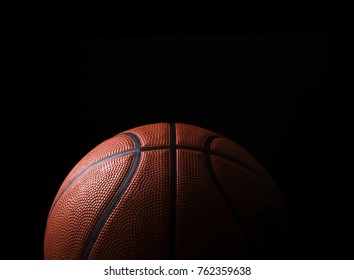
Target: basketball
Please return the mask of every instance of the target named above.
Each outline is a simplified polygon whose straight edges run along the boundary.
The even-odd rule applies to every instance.
[[[252,155],[235,142],[205,128],[183,123],[152,123],[133,128],[118,134],[102,142],[85,155],[71,170],[60,186],[49,210],[44,237],[44,259],[51,259],[249,259],[266,258],[273,255],[285,244],[289,230],[289,222],[286,206],[279,190],[269,174]]]

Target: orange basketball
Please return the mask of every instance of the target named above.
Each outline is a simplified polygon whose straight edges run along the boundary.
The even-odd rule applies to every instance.
[[[279,247],[287,236],[288,228],[287,212],[281,195],[271,178],[253,156],[233,141],[206,129],[187,124],[156,123],[140,126],[121,133],[101,143],[80,160],[65,179],[60,187],[49,211],[44,240],[44,259],[252,259],[267,256]]]

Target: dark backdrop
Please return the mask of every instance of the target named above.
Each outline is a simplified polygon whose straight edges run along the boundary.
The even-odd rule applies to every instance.
[[[2,37],[0,46],[2,139],[1,259],[42,259],[44,230],[48,210],[61,183],[72,168],[85,154],[102,141],[129,128],[155,122],[185,122],[213,130],[239,143],[260,161],[276,182],[287,204],[293,228],[291,246],[283,258],[290,259],[353,259],[354,246],[353,213],[353,196],[351,176],[352,155],[348,152],[352,137],[349,133],[353,126],[349,121],[348,91],[354,92],[349,72],[353,65],[351,34],[345,33],[295,34],[248,34],[168,36],[77,37]]]

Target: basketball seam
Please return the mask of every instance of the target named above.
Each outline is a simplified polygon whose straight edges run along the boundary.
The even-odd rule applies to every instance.
[[[252,243],[236,211],[233,207],[229,199],[223,190],[212,166],[211,159],[212,155],[232,162],[240,166],[254,175],[260,177],[254,170],[232,158],[226,156],[221,153],[211,150],[211,144],[216,139],[225,137],[213,135],[207,138],[202,147],[183,145],[176,145],[176,124],[170,123],[170,141],[169,145],[150,146],[142,147],[138,136],[130,132],[121,133],[132,139],[135,144],[135,148],[113,154],[99,160],[86,167],[76,175],[71,180],[63,189],[51,207],[48,215],[48,219],[62,196],[77,179],[85,173],[105,162],[125,155],[134,154],[135,155],[126,176],[118,190],[97,222],[91,233],[87,244],[84,248],[82,259],[88,259],[92,249],[101,231],[109,217],[116,207],[134,175],[140,160],[141,152],[145,151],[165,149],[169,149],[170,153],[170,221],[169,227],[170,235],[169,234],[170,259],[176,259],[176,183],[177,161],[176,149],[194,150],[202,152],[211,177],[223,199],[230,209],[235,220],[240,227],[251,249]]]
[[[262,175],[257,172],[252,168],[242,163],[236,159],[228,156],[216,151],[212,151],[210,147],[208,149],[201,147],[196,146],[180,145],[176,144],[175,147],[179,150],[183,149],[188,150],[193,150],[202,152],[207,154],[210,155],[216,156],[223,159],[231,162],[238,165],[253,175],[261,179],[265,179],[268,180],[268,178],[267,177]],[[146,151],[162,149],[170,149],[170,145],[161,145],[159,146],[149,146],[143,147],[142,146],[141,151]],[[222,138],[226,139],[226,138],[218,136],[214,135],[216,136],[210,136],[213,137],[218,138]]]
[[[169,168],[170,170],[170,174],[169,193],[170,191],[169,200],[170,215],[169,228],[169,259],[176,259],[176,178],[177,166],[176,143],[176,127],[174,123],[171,123],[170,126],[170,154],[170,164]]]
[[[97,222],[89,238],[83,254],[82,259],[88,259],[90,255],[92,249],[102,229],[106,223],[110,216],[113,211],[118,204],[122,196],[130,184],[131,181],[139,164],[141,155],[139,138],[133,133],[124,133],[132,139],[135,144],[135,149],[133,161],[123,181],[111,201],[107,206],[105,210],[100,217]]]
[[[231,200],[224,190],[222,185],[220,182],[212,165],[211,158],[212,154],[204,151],[204,156],[206,167],[211,178],[218,192],[228,208],[235,222],[239,227],[241,231],[250,250],[251,254],[254,252],[254,246],[246,226],[242,220],[238,212],[233,205]],[[212,143],[219,136],[211,136],[206,139],[204,146],[205,151],[209,151]]]
[[[53,203],[51,207],[48,216],[49,218],[59,200],[62,196],[75,181],[82,175],[88,171],[102,163],[103,163],[112,159],[118,158],[118,157],[138,152],[137,148],[134,148],[111,155],[95,162],[89,166],[85,168],[76,175],[74,177],[63,189],[58,197]],[[238,165],[244,169],[251,173],[255,176],[262,179],[268,179],[254,171],[253,169],[241,163],[235,159],[224,155],[220,153],[203,148],[194,146],[180,145],[175,145],[176,150],[178,149],[182,149],[200,151],[209,155],[213,155],[231,162]],[[141,152],[146,151],[164,149],[170,149],[170,145],[162,145],[160,146],[151,146],[141,147],[140,150]],[[123,133],[119,134],[120,135]],[[218,137],[221,138],[223,137]]]
[[[117,153],[104,158],[100,160],[95,162],[89,166],[85,168],[76,175],[74,177],[63,189],[60,194],[57,198],[52,205],[48,215],[48,217],[50,216],[56,205],[61,197],[76,180],[82,175],[88,171],[102,163],[106,162],[108,161],[122,156],[131,154],[137,151],[136,147],[135,149],[128,150]]]

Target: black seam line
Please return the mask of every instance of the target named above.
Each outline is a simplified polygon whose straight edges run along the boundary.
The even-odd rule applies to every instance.
[[[111,155],[100,160],[92,164],[84,169],[73,178],[64,188],[58,197],[53,204],[49,212],[49,215],[47,216],[50,216],[54,208],[61,197],[64,193],[66,191],[67,191],[70,186],[82,175],[93,168],[100,164],[113,159],[116,158],[126,155],[130,154],[135,153],[138,151],[137,148],[129,150],[125,151],[124,151]]]
[[[211,144],[210,142],[210,146],[206,148],[207,147],[202,148],[196,147],[182,146],[176,145],[177,148],[190,150],[201,151],[205,154],[212,156],[210,155],[216,156],[223,159],[231,162],[239,166],[253,175],[259,179],[265,180],[264,179],[268,180],[265,176],[260,174],[252,168],[248,166],[236,159],[219,152],[211,150]],[[208,139],[213,139],[222,138],[219,136],[211,136],[205,140],[207,141],[204,143],[209,145],[208,141],[211,141],[209,140]]]
[[[233,217],[233,218],[239,227],[252,254],[253,252],[254,254],[254,246],[247,228],[239,214],[235,208],[231,200],[226,193],[217,177],[214,169],[211,162],[211,153],[205,152],[204,155],[207,168],[213,182],[221,196],[224,201],[229,209]],[[204,146],[206,151],[209,151],[212,143],[216,138],[219,138],[216,136],[210,136],[206,141]]]
[[[207,154],[210,156],[217,156],[217,157],[228,161],[239,166],[253,175],[259,179],[263,180],[266,179],[268,180],[265,176],[260,174],[252,168],[251,168],[243,163],[233,158],[217,152],[213,152],[209,150],[210,151],[207,151],[203,152]]]
[[[57,203],[61,197],[68,188],[82,175],[86,172],[100,164],[115,158],[126,155],[138,152],[137,148],[134,149],[128,150],[117,153],[102,159],[98,161],[87,167],[79,173],[67,184],[58,197],[54,202],[51,207],[49,212],[48,217],[50,216]],[[251,168],[232,158],[220,153],[208,150],[199,147],[183,145],[175,145],[176,149],[185,149],[189,150],[202,151],[205,153],[210,154],[222,158],[238,165],[242,167],[254,175],[259,178],[265,177],[252,170]],[[160,146],[148,146],[140,148],[141,151],[157,150],[162,149],[170,149],[172,146],[162,145]],[[123,134],[118,134],[121,135]]]
[[[253,175],[259,178],[260,179],[266,179],[268,180],[265,176],[260,174],[252,168],[239,161],[236,159],[219,152],[213,151],[212,152],[209,146],[209,149],[194,146],[180,145],[176,144],[175,147],[177,149],[181,149],[199,151],[203,152],[209,155],[217,156],[218,157],[226,160],[238,165]],[[147,151],[163,149],[170,149],[170,146],[166,145],[161,145],[159,146],[149,146],[143,147],[142,146],[141,151]],[[219,136],[210,136],[216,139],[217,138],[222,138]]]
[[[170,149],[170,145],[162,145],[158,146],[146,146],[141,148],[141,151],[158,150],[163,149]]]
[[[171,123],[170,126],[170,172],[169,180],[170,178],[169,191],[169,208],[170,213],[169,226],[169,259],[176,259],[176,127],[174,123]]]
[[[140,142],[138,138],[135,134],[131,133],[124,133],[132,139],[135,144],[135,150],[134,154],[135,154],[133,161],[124,180],[119,188],[117,192],[99,219],[89,238],[88,242],[83,254],[82,259],[88,259],[92,249],[99,235],[107,220],[119,202],[122,196],[130,184],[131,180],[134,175],[140,160],[141,153],[140,152]]]

